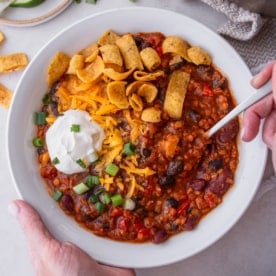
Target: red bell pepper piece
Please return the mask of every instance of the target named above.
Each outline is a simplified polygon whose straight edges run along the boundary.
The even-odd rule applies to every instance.
[[[213,96],[213,92],[211,87],[208,85],[204,85],[203,90],[203,95],[206,96],[210,97]]]
[[[190,205],[190,201],[188,200],[186,201],[185,201],[182,203],[180,205],[177,209],[176,214],[178,216],[185,212],[188,208]]]

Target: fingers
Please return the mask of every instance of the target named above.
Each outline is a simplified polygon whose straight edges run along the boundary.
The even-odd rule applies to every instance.
[[[258,133],[261,119],[262,119],[266,117],[272,112],[274,105],[273,96],[269,95],[251,107],[247,110],[245,112],[243,116],[243,132],[242,139],[245,141],[250,141],[255,138],[255,137]]]
[[[243,128],[243,132],[242,139],[245,141],[250,141],[258,134],[261,119],[265,118],[270,115],[270,114],[276,107],[276,61],[274,61],[269,64],[258,74],[252,79],[251,84],[256,88],[258,88],[265,84],[272,77],[272,85],[273,93],[252,106],[244,113]],[[268,134],[264,132],[265,137],[267,138]]]
[[[257,75],[255,75],[251,81],[251,85],[256,88],[260,88],[263,85],[271,78],[272,74],[276,67],[276,61],[273,61],[262,69]]]
[[[274,110],[265,120],[264,126],[263,129],[263,139],[267,146],[271,149],[273,149],[273,145],[275,137],[276,131],[276,110]]]
[[[274,134],[272,141],[272,160],[274,168],[275,174],[276,172],[276,134]]]
[[[101,265],[102,269],[102,271],[101,275],[105,275],[107,276],[111,275],[116,276],[135,276],[136,274],[134,270],[132,269],[126,269],[114,267],[103,265]]]
[[[16,217],[25,235],[30,248],[34,249],[43,247],[48,241],[53,240],[51,235],[44,225],[39,215],[33,207],[27,203],[21,200],[16,200],[9,204],[9,209],[12,214]]]
[[[271,77],[272,81],[272,86],[274,101],[276,104],[276,60],[275,60],[262,69],[261,72],[254,76],[251,82],[251,85],[256,88],[258,88],[265,84]]]

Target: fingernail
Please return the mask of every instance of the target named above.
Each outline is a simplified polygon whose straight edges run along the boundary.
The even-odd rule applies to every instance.
[[[20,209],[20,208],[16,203],[12,202],[8,205],[8,210],[12,216],[17,217],[19,213]]]
[[[261,78],[261,74],[258,74],[254,76],[251,81],[251,85],[255,87],[258,87],[260,84]]]
[[[243,138],[244,134],[245,131],[243,127],[241,129],[241,138]]]

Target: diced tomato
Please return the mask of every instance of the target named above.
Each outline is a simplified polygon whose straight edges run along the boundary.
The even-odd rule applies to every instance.
[[[113,217],[115,217],[123,215],[123,212],[122,208],[117,207],[112,210],[110,215]]]
[[[208,85],[204,85],[203,90],[203,95],[206,96],[210,97],[213,96],[213,92],[210,86]]]
[[[205,201],[208,203],[209,207],[213,208],[216,207],[217,203],[216,202],[215,196],[214,194],[210,192],[206,192],[204,196]]]
[[[155,49],[159,56],[161,56],[163,52],[162,49],[162,47],[161,46],[157,46]]]
[[[133,225],[134,225],[134,228],[136,232],[140,232],[138,231],[141,230],[144,226],[144,224],[140,221],[135,221]]]
[[[57,175],[57,169],[54,167],[50,165],[46,165],[46,166],[40,168],[40,173],[42,177],[48,179],[53,180]]]
[[[144,196],[147,197],[151,196],[152,194],[155,189],[154,185],[150,185],[144,188]]]
[[[145,240],[149,238],[151,234],[150,229],[147,228],[143,228],[139,230],[137,236],[138,240]]]

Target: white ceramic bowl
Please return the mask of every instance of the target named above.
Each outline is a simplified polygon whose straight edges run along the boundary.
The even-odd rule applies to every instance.
[[[76,244],[93,256],[97,261],[117,266],[142,268],[169,264],[189,257],[205,249],[224,235],[238,220],[248,207],[259,185],[264,169],[267,151],[259,136],[251,143],[239,143],[240,159],[234,187],[227,193],[222,204],[204,218],[195,230],[176,235],[163,244],[137,244],[117,242],[95,236],[81,227],[73,220],[64,214],[53,200],[47,193],[43,181],[39,175],[35,151],[32,145],[32,139],[35,134],[35,127],[33,123],[33,113],[39,109],[42,97],[47,89],[46,80],[46,72],[48,63],[57,51],[62,51],[72,54],[88,45],[99,37],[105,31],[111,28],[118,32],[160,31],[167,35],[179,35],[194,45],[200,45],[212,54],[214,62],[224,73],[229,79],[237,101],[239,102],[246,98],[251,92],[250,81],[251,75],[248,69],[240,57],[225,40],[206,27],[195,21],[182,15],[169,11],[150,8],[123,8],[96,14],[77,22],[57,35],[42,48],[26,69],[17,87],[10,110],[7,137],[9,164],[16,188],[21,197],[32,204],[40,213],[46,224],[55,237],[61,240],[68,240]]]

